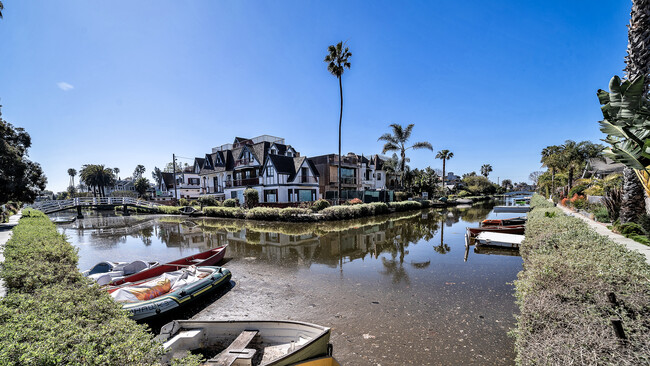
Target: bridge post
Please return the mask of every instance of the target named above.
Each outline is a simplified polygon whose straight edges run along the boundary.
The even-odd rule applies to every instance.
[[[127,216],[131,215],[129,213],[127,204],[124,204],[123,207],[123,216]]]
[[[77,210],[77,219],[83,219],[84,217],[81,210],[81,206],[79,205],[76,206]]]

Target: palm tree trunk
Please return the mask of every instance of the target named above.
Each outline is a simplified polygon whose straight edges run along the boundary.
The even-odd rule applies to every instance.
[[[340,96],[340,117],[339,121],[338,140],[338,197],[338,203],[341,204],[341,167],[342,163],[341,158],[341,138],[342,118],[343,104],[342,87],[342,83],[341,76],[339,76]]]
[[[445,190],[445,166],[446,160],[443,156],[443,161],[442,178],[442,193],[444,196]]]
[[[621,223],[625,223],[634,221],[639,217],[645,213],[645,208],[644,191],[640,181],[632,168],[625,168],[623,177],[624,179],[623,185],[620,218]]]
[[[401,183],[402,189],[404,189],[405,169],[405,150],[403,146],[402,145],[401,152],[401,163],[400,167],[401,173]]]

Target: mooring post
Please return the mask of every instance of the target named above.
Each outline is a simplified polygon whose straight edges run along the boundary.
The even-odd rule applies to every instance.
[[[81,206],[79,204],[77,207],[77,219],[83,219],[84,217],[81,210]]]
[[[130,215],[128,209],[128,207],[125,203],[123,206],[123,216],[128,216]]]

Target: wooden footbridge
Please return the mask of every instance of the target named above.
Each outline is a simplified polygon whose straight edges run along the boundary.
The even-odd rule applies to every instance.
[[[162,205],[146,201],[130,197],[80,197],[66,200],[50,200],[37,202],[31,205],[32,208],[39,210],[47,214],[73,209],[77,208],[77,218],[83,218],[81,209],[92,209],[122,206],[124,213],[128,214],[128,206],[143,209],[155,210]]]

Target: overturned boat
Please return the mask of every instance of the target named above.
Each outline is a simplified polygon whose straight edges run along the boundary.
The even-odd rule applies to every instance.
[[[187,351],[202,353],[208,360],[205,365],[227,365],[276,366],[300,364],[305,361],[331,356],[332,347],[329,341],[331,332],[329,328],[313,324],[295,321],[210,321],[176,320],[162,327],[160,334],[157,338],[168,352],[163,357],[163,363],[168,363],[175,357],[183,357]],[[322,363],[306,363],[306,365],[337,365],[326,358]]]

